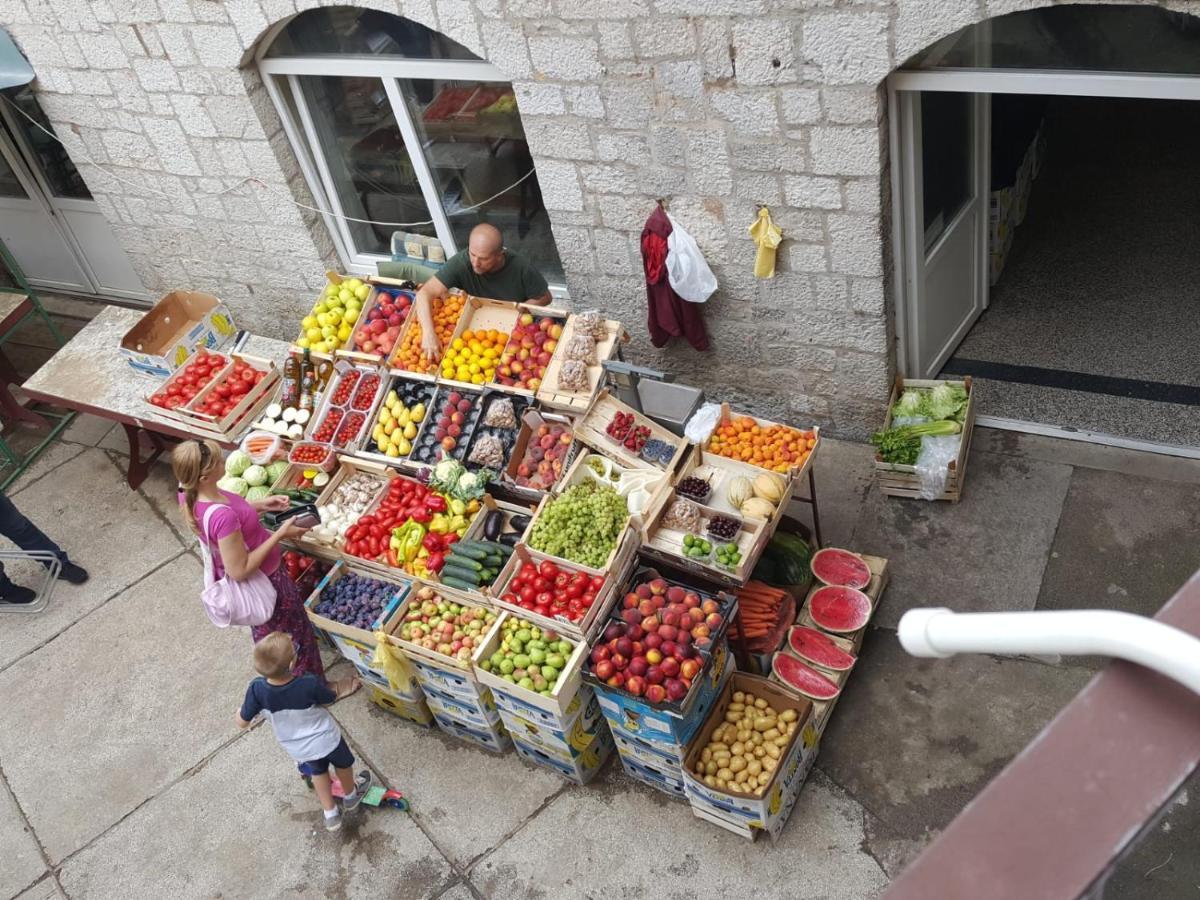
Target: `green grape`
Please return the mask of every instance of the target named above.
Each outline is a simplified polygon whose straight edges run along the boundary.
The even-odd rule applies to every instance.
[[[610,487],[587,482],[572,487],[547,504],[531,532],[530,545],[540,551],[597,568],[603,565],[620,538],[628,516],[627,502]]]

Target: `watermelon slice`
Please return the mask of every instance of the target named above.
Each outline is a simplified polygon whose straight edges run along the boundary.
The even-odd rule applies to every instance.
[[[826,585],[844,586],[861,590],[869,585],[871,578],[871,571],[863,559],[857,555],[845,550],[834,548],[827,548],[817,552],[811,559],[811,568],[815,577]]]
[[[832,699],[840,693],[840,689],[834,682],[805,663],[784,652],[778,652],[773,656],[772,666],[773,674],[785,685],[814,700],[823,701]]]
[[[838,586],[825,586],[818,589],[812,594],[809,605],[809,612],[814,622],[822,629],[837,633],[848,633],[857,631],[867,624],[871,611],[871,603],[869,598],[860,591],[848,587]]]
[[[839,646],[826,634],[816,629],[798,624],[789,631],[789,646],[794,653],[804,660],[834,671],[847,671],[856,663],[856,657]]]

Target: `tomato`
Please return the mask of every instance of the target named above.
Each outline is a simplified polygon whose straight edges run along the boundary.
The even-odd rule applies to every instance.
[[[506,603],[513,605],[519,605],[520,599],[516,594],[509,592],[502,594],[501,600]]]
[[[553,618],[553,612],[550,607],[542,604],[538,604],[533,607],[533,611],[542,616],[549,618]]]
[[[554,578],[554,587],[556,591],[560,591],[564,590],[569,586],[571,579],[569,573],[561,572]]]
[[[180,384],[176,383],[171,383],[173,384],[168,385],[166,393],[171,396],[176,396],[180,394],[182,388]]]
[[[580,601],[584,607],[588,607],[592,606],[596,598],[596,594],[590,591],[584,593],[580,600]]]
[[[181,398],[177,396],[168,396],[166,402],[166,407],[169,409],[175,409],[182,404]]]
[[[165,406],[166,397],[166,393],[156,393],[150,397],[150,403],[157,406]]]
[[[593,595],[600,592],[604,586],[604,577],[597,575],[590,578],[590,590]]]
[[[536,576],[539,568],[532,562],[523,563],[520,573],[520,577],[523,579],[529,579]],[[549,563],[542,563],[545,565]]]
[[[558,566],[550,560],[544,560],[538,567],[538,571],[541,576],[546,579],[551,580],[558,574],[559,570]]]
[[[573,581],[566,590],[566,596],[570,599],[579,599],[585,592],[585,586],[577,581]]]
[[[223,382],[217,385],[214,389],[215,394],[221,397],[229,397],[231,393],[231,389],[227,383]]]
[[[528,602],[532,603],[537,595],[537,591],[530,585],[524,585],[519,589],[519,594],[522,600]]]
[[[543,605],[549,607],[554,603],[554,595],[548,591],[541,591],[536,594],[535,601],[538,605]]]
[[[553,581],[549,578],[539,576],[532,581],[535,588],[539,593],[544,592],[548,592],[552,590],[554,586]]]
[[[254,379],[254,384],[258,384],[265,378],[267,373],[263,371],[256,371]]]
[[[249,384],[256,383],[256,377],[257,373],[252,368],[246,368],[241,373],[241,379]]]
[[[380,551],[380,542],[378,537],[373,535],[366,540],[366,545],[371,557],[377,556]]]
[[[568,606],[569,602],[569,598],[565,594],[559,593],[554,596],[553,606],[557,609],[562,609]]]

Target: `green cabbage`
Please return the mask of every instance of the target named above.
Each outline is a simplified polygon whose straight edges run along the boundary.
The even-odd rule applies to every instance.
[[[242,474],[242,478],[246,481],[249,486],[254,487],[260,486],[266,484],[268,479],[268,474],[267,469],[259,465],[252,465],[246,468]]]
[[[228,475],[217,482],[217,487],[222,490],[237,494],[244,497],[249,490],[249,486],[243,478]]]
[[[248,501],[254,501],[267,498],[270,494],[270,490],[266,485],[250,486],[244,498]]]
[[[239,449],[230,453],[225,462],[225,472],[227,476],[235,477],[239,477],[249,468],[253,465],[253,461],[248,454]]]
[[[933,420],[946,420],[955,419],[961,421],[961,414],[965,412],[968,396],[966,391],[961,386],[943,382],[935,386],[929,393],[926,403],[926,414]]]
[[[283,474],[287,469],[289,465],[286,460],[280,460],[267,465],[268,479],[269,483],[274,484]]]

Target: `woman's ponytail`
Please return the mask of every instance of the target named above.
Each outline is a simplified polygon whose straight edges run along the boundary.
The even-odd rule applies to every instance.
[[[187,524],[190,529],[199,536],[200,528],[195,515],[195,506],[197,501],[201,482],[217,467],[222,465],[221,449],[215,442],[188,440],[177,445],[172,453],[171,462],[173,472],[183,493]]]

